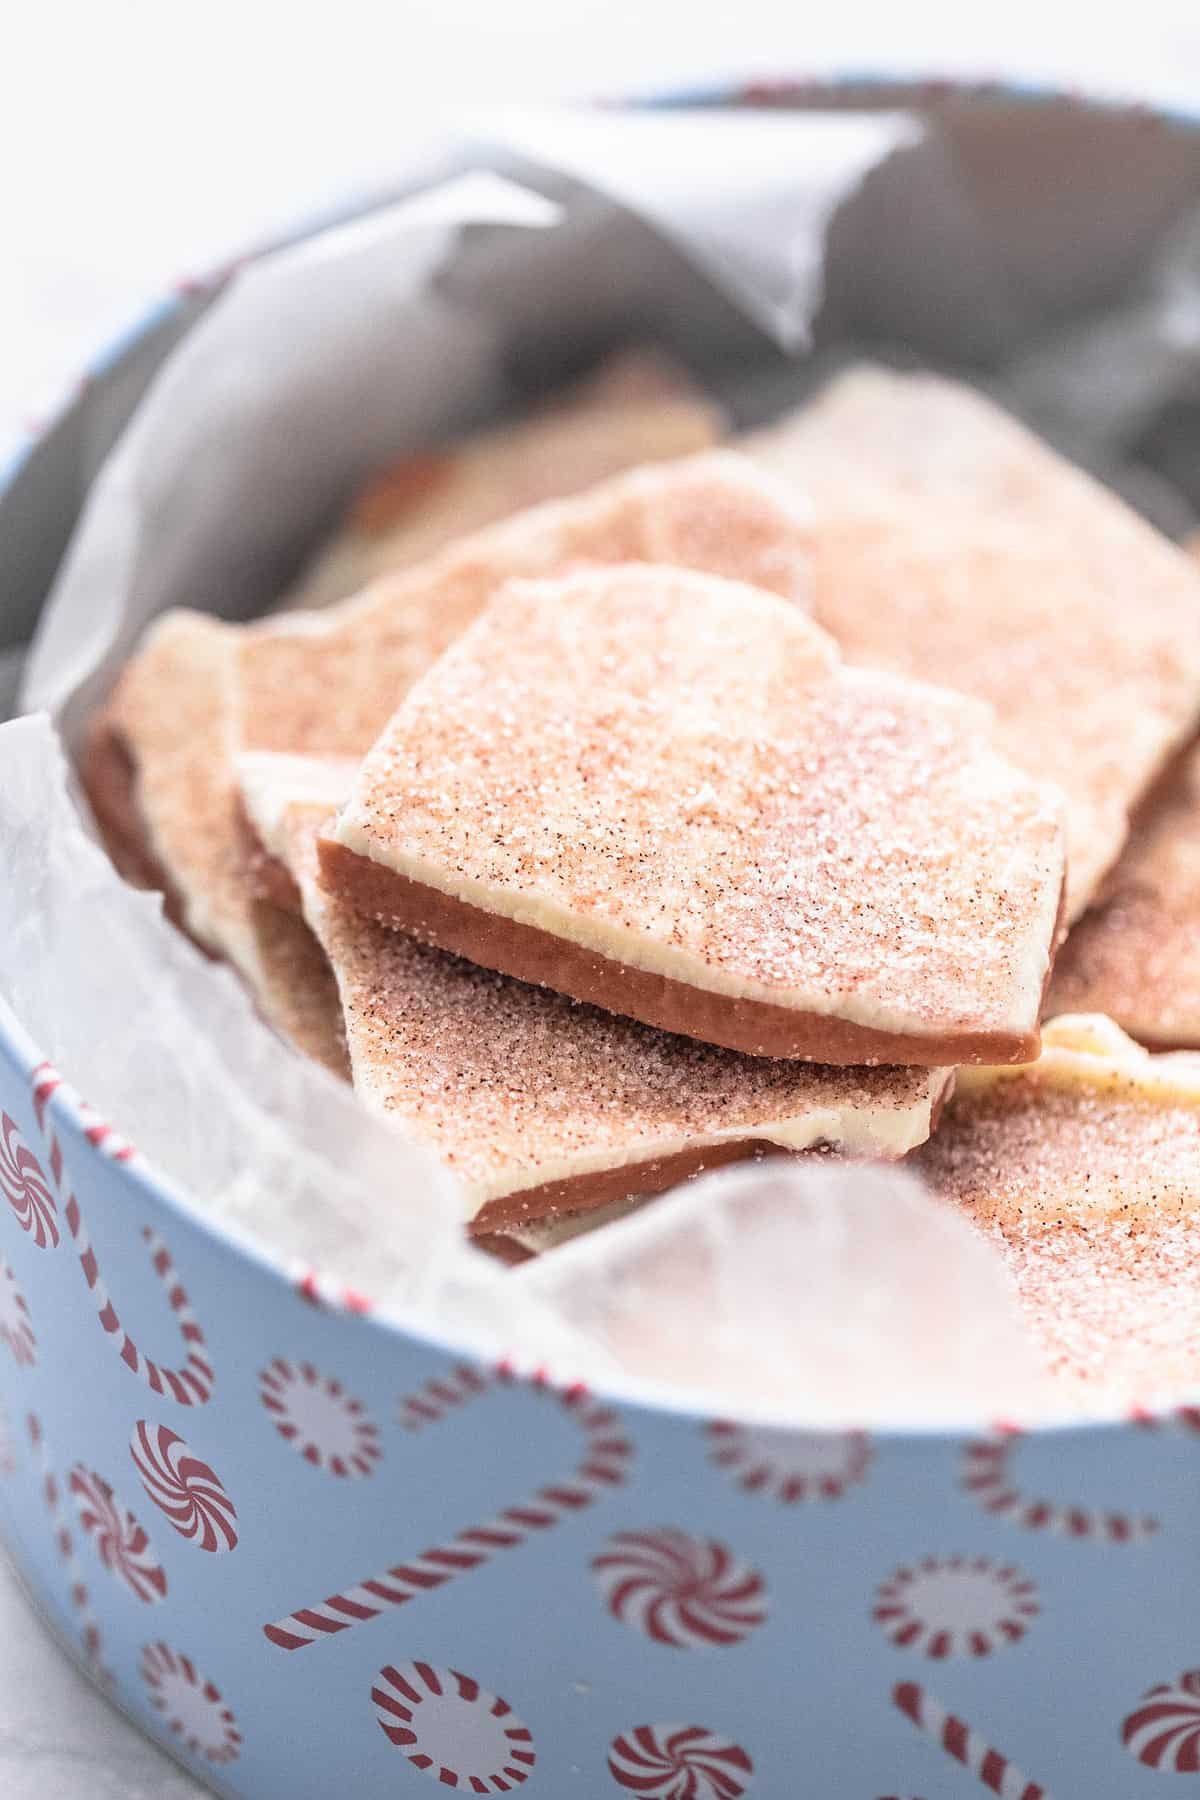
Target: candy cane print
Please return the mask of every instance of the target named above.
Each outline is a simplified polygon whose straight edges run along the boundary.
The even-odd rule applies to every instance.
[[[456,1367],[449,1375],[432,1379],[420,1390],[402,1399],[399,1405],[399,1422],[407,1430],[414,1431],[439,1420],[448,1412],[488,1391],[491,1384],[483,1371],[470,1364],[463,1364]]]
[[[1143,1542],[1158,1530],[1158,1521],[1152,1517],[1115,1512],[1028,1496],[1013,1483],[1010,1473],[1011,1459],[1021,1434],[1007,1429],[1003,1434],[970,1442],[965,1446],[962,1485],[986,1512],[1029,1530],[1044,1530],[1053,1534],[1080,1539],[1087,1538],[1113,1543]]]
[[[267,1640],[285,1650],[294,1651],[393,1609],[488,1562],[500,1552],[518,1548],[531,1537],[594,1503],[604,1491],[624,1484],[633,1447],[621,1433],[616,1412],[593,1403],[581,1388],[554,1394],[584,1433],[584,1455],[566,1480],[540,1488],[531,1497],[385,1571],[263,1627]]]
[[[306,1264],[292,1264],[289,1272],[296,1292],[305,1302],[318,1309],[345,1311],[366,1316],[372,1309],[370,1300],[356,1290],[339,1285]]]
[[[215,1376],[207,1357],[204,1334],[191,1309],[185,1289],[175,1278],[174,1267],[166,1246],[148,1226],[141,1233],[150,1253],[152,1265],[165,1290],[179,1333],[187,1348],[183,1366],[177,1370],[159,1364],[139,1350],[123,1326],[105,1286],[75,1197],[69,1194],[64,1212],[103,1331],[117,1344],[121,1361],[158,1396],[167,1395],[183,1406],[204,1405],[211,1397]]]
[[[1019,1769],[956,1716],[950,1713],[916,1682],[900,1682],[893,1690],[893,1703],[927,1736],[974,1775],[1001,1800],[1052,1800],[1043,1786],[1029,1780]]]
[[[191,1308],[186,1291],[177,1278],[170,1255],[163,1241],[147,1226],[141,1231],[155,1272],[163,1286],[186,1352],[183,1366],[173,1370],[144,1355],[125,1330],[103,1280],[77,1198],[66,1184],[63,1153],[47,1113],[50,1099],[59,1089],[71,1093],[50,1065],[42,1063],[34,1073],[34,1105],[39,1125],[48,1144],[50,1166],[67,1224],[102,1330],[113,1342],[123,1363],[157,1395],[171,1397],[183,1406],[204,1405],[211,1397],[215,1376],[207,1357],[204,1333]],[[133,1160],[135,1154],[131,1146],[81,1102],[75,1101],[89,1141],[103,1154],[125,1164]]]
[[[97,1677],[109,1682],[113,1677],[102,1661],[102,1640],[99,1626],[92,1612],[89,1593],[75,1550],[73,1538],[65,1522],[58,1483],[39,1418],[31,1412],[27,1417],[28,1436],[41,1472],[43,1497],[54,1531],[55,1543],[69,1579],[71,1601],[79,1616],[81,1640],[86,1657]]]
[[[95,1108],[75,1094],[49,1062],[44,1061],[35,1068],[32,1076],[34,1109],[39,1129],[47,1136],[46,1113],[50,1100],[57,1091],[68,1097],[90,1143],[116,1162],[128,1162],[134,1160],[136,1153],[133,1146],[100,1117]],[[61,1183],[61,1164],[55,1171],[56,1184]]]

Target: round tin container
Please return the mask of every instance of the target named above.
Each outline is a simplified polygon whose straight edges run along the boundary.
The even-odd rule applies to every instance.
[[[24,1580],[64,1645],[132,1718],[220,1793],[266,1800],[516,1792],[558,1800],[706,1800],[963,1796],[983,1789],[1013,1799],[1131,1800],[1176,1771],[1200,1777],[1200,1411],[1031,1433],[774,1431],[517,1380],[289,1281],[179,1202],[112,1125],[87,1111],[15,1026],[0,1029],[0,1528]],[[1092,235],[1092,259],[1135,258],[1173,194],[1197,192],[1198,144],[1189,123],[1041,95],[861,84],[751,90],[754,104],[902,104],[935,109],[1020,220],[1024,278],[1041,292],[1050,245],[1074,238],[1073,195],[1099,144],[1141,221],[1118,249]],[[6,638],[27,631],[80,506],[79,445],[109,441],[158,365],[221,281],[181,294],[104,362],[11,470],[0,508],[0,557],[15,574]]]

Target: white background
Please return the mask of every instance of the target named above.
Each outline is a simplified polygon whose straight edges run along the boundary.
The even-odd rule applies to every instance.
[[[184,5],[181,0],[0,0],[0,443],[22,419],[35,417],[72,374],[170,281],[351,189],[384,180],[463,115],[502,102],[686,87],[736,77],[804,76],[839,69],[924,74],[1010,75],[1200,105],[1200,7],[1195,0],[1140,0],[1135,8],[1011,0],[1001,8],[923,4],[807,6],[803,0],[401,0]],[[178,1800],[197,1791],[136,1737],[56,1655],[0,1564],[0,1791],[6,1800]]]
[[[567,93],[602,96],[745,76],[798,75],[845,67],[927,73],[1016,71],[1051,81],[1182,98],[1200,95],[1200,8],[1191,0],[1141,0],[1134,8],[1012,0],[1000,8],[929,3],[816,5],[802,0],[359,0],[236,0],[187,7],[181,0],[0,0],[0,439],[167,282],[343,190],[390,174],[455,110]]]

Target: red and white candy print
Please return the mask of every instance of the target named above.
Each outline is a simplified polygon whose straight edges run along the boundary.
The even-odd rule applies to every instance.
[[[186,1291],[176,1277],[170,1254],[161,1239],[147,1226],[142,1231],[156,1273],[162,1284],[186,1350],[183,1365],[177,1369],[162,1365],[143,1353],[124,1327],[107,1290],[75,1195],[69,1194],[64,1211],[102,1330],[113,1344],[125,1366],[158,1396],[167,1396],[186,1406],[207,1404],[214,1385],[214,1374],[208,1359],[203,1331],[191,1310]]]
[[[68,1090],[74,1102],[79,1121],[89,1142],[112,1160],[125,1163],[134,1160],[136,1153],[133,1145],[107,1122],[90,1103],[75,1096],[72,1090]]]
[[[170,1428],[143,1420],[136,1423],[130,1444],[130,1454],[148,1496],[162,1510],[175,1531],[202,1550],[215,1553],[233,1550],[237,1544],[236,1509],[216,1472],[190,1449],[184,1440]]]
[[[32,1366],[36,1360],[36,1340],[27,1302],[17,1285],[13,1272],[7,1263],[0,1261],[0,1343],[6,1344],[20,1367]]]
[[[163,1715],[165,1724],[190,1752],[216,1764],[229,1764],[239,1757],[242,1739],[233,1711],[226,1705],[218,1688],[198,1672],[191,1659],[160,1641],[144,1646],[139,1673],[149,1689],[150,1706]]]
[[[296,1291],[304,1301],[315,1308],[350,1312],[363,1317],[372,1311],[372,1303],[368,1298],[356,1290],[342,1286],[305,1264],[293,1264],[290,1273]]]
[[[346,1392],[339,1380],[321,1375],[309,1362],[294,1364],[278,1356],[259,1374],[260,1394],[264,1406],[270,1412],[280,1435],[308,1462],[339,1477],[354,1478],[372,1475],[381,1456],[378,1429],[366,1414],[363,1404]]]
[[[1139,1543],[1156,1532],[1159,1524],[1153,1517],[1108,1510],[1034,1496],[1024,1492],[1013,1476],[1012,1463],[1021,1440],[1021,1433],[1013,1431],[966,1444],[961,1484],[988,1514],[1005,1518],[1025,1529],[1046,1531],[1057,1535],[1115,1543]]]
[[[92,1542],[102,1564],[142,1602],[153,1605],[167,1593],[167,1577],[150,1544],[147,1532],[131,1512],[118,1502],[110,1484],[98,1474],[77,1463],[68,1477],[68,1487],[75,1501],[81,1529]]]
[[[54,1470],[52,1457],[38,1415],[30,1413],[26,1420],[29,1442],[40,1467],[44,1503],[51,1522],[56,1547],[68,1578],[71,1603],[78,1616],[81,1639],[86,1656],[96,1675],[103,1681],[111,1681],[111,1673],[102,1662],[102,1633],[92,1610],[90,1595],[75,1549],[75,1544],[64,1517],[58,1478]]]
[[[701,1649],[737,1645],[763,1622],[767,1612],[766,1588],[761,1574],[718,1541],[694,1537],[674,1527],[615,1533],[592,1559],[591,1569],[606,1606],[615,1619],[661,1644],[676,1648]]]
[[[205,1336],[191,1308],[188,1296],[177,1276],[167,1247],[148,1226],[141,1231],[185,1348],[184,1364],[178,1369],[163,1366],[143,1353],[124,1327],[104,1281],[77,1198],[66,1183],[62,1147],[48,1119],[49,1100],[61,1090],[68,1094],[79,1112],[89,1141],[102,1153],[122,1163],[132,1160],[133,1148],[80,1103],[49,1064],[43,1063],[33,1073],[34,1110],[49,1147],[50,1170],[64,1208],[64,1214],[100,1325],[126,1367],[157,1395],[168,1395],[183,1406],[204,1405],[211,1397],[215,1376],[207,1357]]]
[[[901,1682],[893,1690],[893,1703],[921,1731],[972,1774],[1000,1800],[1052,1800],[1048,1790],[1028,1778],[1019,1768],[956,1715],[949,1713],[939,1701],[915,1682]]]
[[[870,1446],[866,1433],[818,1434],[743,1425],[727,1421],[713,1421],[707,1428],[712,1462],[728,1471],[740,1489],[788,1504],[841,1498],[850,1486],[863,1480],[870,1465]]]
[[[89,1143],[114,1161],[129,1162],[135,1158],[134,1147],[105,1120],[90,1103],[83,1100],[48,1061],[44,1061],[34,1069],[32,1076],[32,1096],[38,1128],[54,1142],[53,1132],[47,1132],[46,1115],[51,1099],[56,1095],[72,1110]],[[56,1183],[61,1180],[61,1171],[57,1167],[54,1171]]]
[[[749,1791],[754,1765],[745,1750],[730,1740],[699,1726],[675,1723],[660,1723],[635,1726],[616,1737],[609,1748],[608,1768],[617,1786],[650,1800],[738,1800]]]
[[[421,1389],[402,1398],[399,1404],[398,1421],[406,1430],[416,1431],[439,1421],[458,1408],[478,1398],[489,1390],[491,1383],[486,1373],[475,1365],[463,1363],[457,1366],[444,1376],[432,1378]]]
[[[0,1186],[21,1228],[38,1248],[53,1248],[60,1242],[55,1201],[40,1163],[25,1143],[13,1119],[5,1112],[0,1112]]]
[[[499,1555],[515,1549],[593,1504],[603,1495],[626,1480],[632,1449],[613,1410],[594,1402],[578,1384],[559,1394],[543,1380],[535,1380],[530,1387],[556,1399],[579,1427],[583,1438],[582,1455],[575,1468],[484,1520],[461,1529],[446,1540],[263,1627],[266,1638],[282,1650],[295,1651],[342,1632],[470,1574]],[[471,1390],[473,1394],[493,1393],[514,1379],[505,1367],[493,1382]],[[435,1411],[425,1422],[442,1416]]]
[[[956,1555],[942,1558],[928,1557],[897,1570],[878,1588],[873,1617],[894,1645],[921,1651],[934,1660],[966,1655],[982,1657],[1002,1645],[1018,1642],[1040,1610],[1033,1581],[1011,1564],[997,1565],[987,1558]]]
[[[1200,1669],[1184,1672],[1172,1682],[1159,1684],[1149,1689],[1137,1706],[1122,1722],[1121,1739],[1126,1748],[1142,1763],[1150,1768],[1189,1774],[1200,1773]]]
[[[448,1788],[476,1794],[505,1793],[525,1783],[537,1759],[530,1731],[506,1701],[485,1690],[472,1676],[418,1660],[383,1667],[370,1691],[378,1722],[390,1742],[402,1751],[412,1765]]]

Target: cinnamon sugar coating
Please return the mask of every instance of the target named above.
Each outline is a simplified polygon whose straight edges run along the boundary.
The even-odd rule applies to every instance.
[[[1067,796],[1069,917],[1079,916],[1122,847],[1130,813],[1171,754],[1200,724],[1200,574],[1191,561],[1123,503],[976,392],[932,375],[898,375],[865,366],[835,381],[816,402],[744,445],[764,467],[793,481],[815,506],[816,618],[837,638],[848,660],[955,687],[994,705],[998,746],[1023,770],[1058,782]]]
[[[610,564],[639,559],[664,561],[745,579],[806,605],[810,597],[807,511],[733,452],[714,452],[617,477],[574,499],[547,503],[467,538],[427,563],[381,579],[349,602],[321,613],[280,616],[240,635],[237,670],[237,738],[242,749],[362,756],[411,686],[475,617],[508,576],[553,574],[572,564]]]
[[[332,835],[345,850],[484,910],[606,957],[709,991],[876,1027],[895,1034],[895,1062],[906,1061],[906,1040],[1007,1032],[1018,1056],[1035,1038],[1062,880],[1062,835],[1054,800],[990,749],[985,713],[960,697],[840,664],[836,646],[796,608],[752,588],[673,568],[628,566],[539,583],[512,582],[406,700],[368,757]],[[836,1059],[801,1040],[788,1053]]]
[[[630,1193],[638,1193],[641,1167],[664,1155],[728,1146],[797,1149],[820,1143],[842,1144],[861,1154],[896,1157],[925,1139],[950,1077],[949,1070],[835,1069],[739,1056],[658,1032],[492,973],[371,922],[319,887],[315,839],[328,807],[296,800],[274,810],[276,852],[283,855],[301,887],[307,916],[329,956],[340,990],[354,1084],[366,1103],[427,1141],[463,1181],[465,1213],[485,1231],[493,1224],[551,1215],[557,1209],[541,1195],[527,1208],[520,1195],[572,1180],[572,1206],[588,1207],[587,1181],[627,1167]]]
[[[1042,1060],[1026,1069],[966,1073],[936,1135],[914,1160],[919,1171],[1000,1246],[1052,1371],[1078,1385],[1081,1398],[1121,1407],[1200,1384],[1200,1056],[1149,1057],[1105,1019],[1065,1017],[1046,1025]]]

